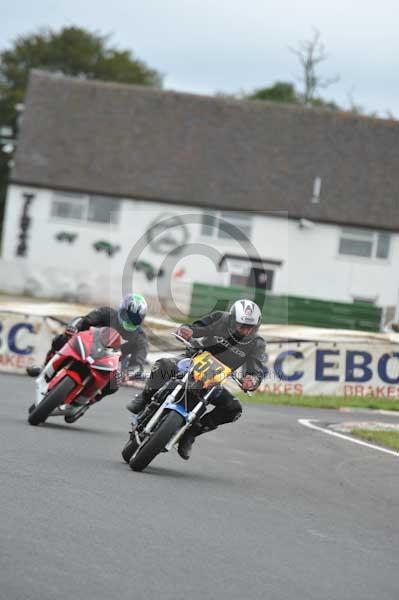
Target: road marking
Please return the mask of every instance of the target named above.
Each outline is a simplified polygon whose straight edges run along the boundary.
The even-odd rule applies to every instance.
[[[399,453],[361,440],[327,429],[318,426],[313,424],[312,420],[308,419],[299,419],[298,422],[302,425],[309,428],[325,433],[329,435],[343,439],[353,443],[386,453],[394,456],[399,457]]]

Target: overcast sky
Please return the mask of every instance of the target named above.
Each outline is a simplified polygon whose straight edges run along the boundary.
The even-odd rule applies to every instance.
[[[120,49],[130,49],[135,55],[163,74],[165,88],[204,94],[219,92],[234,93],[272,85],[277,80],[290,81],[298,85],[301,72],[298,60],[288,49],[313,36],[313,27],[320,31],[328,56],[321,66],[320,73],[325,79],[339,74],[339,81],[322,92],[323,98],[334,100],[346,108],[353,102],[361,106],[368,112],[377,111],[380,116],[386,116],[388,109],[399,119],[399,0],[334,0],[328,4],[319,0],[192,0],[67,0],[12,0],[1,0],[0,50],[9,47],[18,35],[35,32],[41,27],[59,28],[73,25],[112,35],[110,43]]]

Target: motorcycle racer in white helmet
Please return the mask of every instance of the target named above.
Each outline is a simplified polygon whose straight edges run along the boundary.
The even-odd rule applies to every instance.
[[[243,389],[253,391],[259,386],[264,375],[265,349],[265,341],[257,334],[261,321],[261,310],[254,301],[246,299],[241,299],[234,302],[229,311],[215,311],[188,325],[181,325],[177,332],[183,339],[201,338],[200,343],[202,348],[209,351],[222,362],[234,371],[241,367],[243,375],[241,382]],[[225,387],[221,387],[219,392],[213,396],[212,403],[216,407],[205,414],[197,424],[189,429],[179,442],[178,451],[181,457],[185,459],[189,458],[195,437],[216,428],[222,424],[235,421],[241,416],[242,406],[238,399]],[[127,408],[134,414],[139,414],[150,400],[155,391],[161,387],[171,378],[176,376],[178,359],[164,359],[157,360],[152,369],[150,376],[142,393],[127,404]]]

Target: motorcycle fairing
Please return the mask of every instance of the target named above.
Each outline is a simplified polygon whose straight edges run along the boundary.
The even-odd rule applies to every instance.
[[[97,328],[92,327],[88,330],[77,333],[68,343],[69,348],[79,360],[89,363],[91,367],[99,370],[108,371],[113,371],[117,370],[121,352],[114,348],[120,340],[119,334],[113,333],[111,329],[107,327]]]
[[[53,366],[56,373],[50,380],[48,384],[48,390],[55,386],[60,380],[67,375],[74,379],[77,385],[63,404],[70,404],[80,393],[89,399],[93,398],[97,391],[101,390],[109,382],[109,372],[118,370],[120,351],[114,350],[120,340],[119,334],[106,327],[100,328],[91,327],[90,329],[75,334],[58,352],[54,361]],[[84,376],[81,371],[72,367],[76,362],[87,366],[87,375],[91,374],[93,382],[88,386],[84,383]],[[111,344],[106,347],[106,343]]]

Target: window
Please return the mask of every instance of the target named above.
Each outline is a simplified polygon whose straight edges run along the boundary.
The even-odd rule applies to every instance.
[[[242,241],[250,239],[252,227],[252,220],[250,215],[242,212],[233,212],[221,211],[216,213],[204,213],[202,218],[201,235],[221,239],[232,239]]]
[[[110,223],[114,224],[119,222],[119,217],[120,203],[118,199],[97,195],[90,195],[76,194],[65,192],[55,192],[53,196],[50,215],[54,218],[79,221],[81,222]]]
[[[51,217],[65,219],[82,220],[84,216],[85,204],[85,197],[76,194],[60,193],[54,193],[53,200],[51,207]]]
[[[119,203],[117,200],[103,196],[93,195],[89,196],[88,215],[88,220],[91,221],[103,223],[117,223],[119,215]]]
[[[378,235],[376,253],[376,257],[379,258],[383,259],[387,259],[389,255],[390,238],[390,234],[389,234],[385,232],[379,232]]]
[[[367,258],[388,259],[390,246],[390,234],[385,232],[380,232],[368,230],[354,229],[343,229],[340,234],[339,247],[339,255],[355,256]]]

